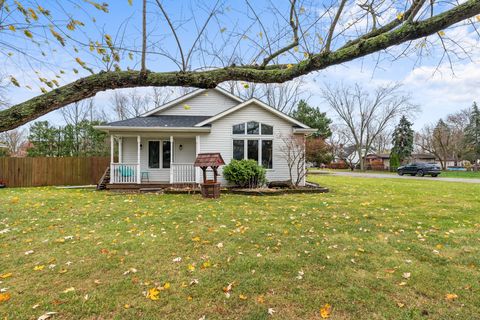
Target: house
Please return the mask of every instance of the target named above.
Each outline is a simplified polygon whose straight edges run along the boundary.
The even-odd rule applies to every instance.
[[[111,148],[110,187],[126,184],[170,184],[179,185],[201,183],[201,173],[199,168],[195,168],[193,164],[198,154],[219,152],[227,164],[233,159],[254,159],[267,169],[266,177],[269,181],[290,180],[290,172],[282,151],[285,144],[283,138],[292,136],[301,137],[303,142],[306,135],[317,131],[256,99],[244,100],[220,88],[196,90],[150,111],[138,117],[95,127],[106,132],[110,135]],[[219,180],[224,186],[228,182],[221,176],[221,167]],[[114,163],[116,153],[119,161]]]
[[[370,167],[375,170],[390,170],[390,153],[370,153],[365,156],[365,158],[367,169],[370,165]],[[423,153],[413,153],[410,158],[406,162],[416,162],[435,163],[439,163],[433,154]],[[380,166],[384,168],[376,168]]]

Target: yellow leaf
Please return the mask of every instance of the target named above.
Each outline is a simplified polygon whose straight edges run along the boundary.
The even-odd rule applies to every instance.
[[[24,34],[29,38],[33,38],[33,34],[28,30],[26,30],[28,29],[24,30]]]
[[[443,31],[438,31],[438,35],[441,36],[445,36],[445,32]]]
[[[293,64],[288,64],[287,67],[287,69],[289,69],[293,67]]]
[[[240,294],[239,297],[240,300],[247,300],[247,296],[246,296],[242,294]]]
[[[165,289],[169,289],[171,286],[169,282],[166,282],[163,287]]]
[[[74,287],[70,287],[66,289],[62,292],[64,293],[67,293],[75,291],[75,288]]]
[[[10,293],[0,293],[0,304],[1,302],[5,302],[9,300],[10,300],[11,296]]]
[[[9,27],[9,31],[10,30],[14,32],[16,31],[16,29],[14,25],[9,25],[8,29]]]
[[[332,308],[330,304],[325,304],[320,310],[320,316],[324,319],[329,318],[331,314]]]
[[[400,20],[402,20],[404,17],[404,13],[398,13],[397,15],[397,19]]]
[[[40,271],[44,269],[44,265],[38,265],[34,267],[34,271]]]
[[[124,308],[127,309],[131,308],[131,305],[127,304],[126,305],[125,303]]]
[[[187,267],[187,269],[191,272],[195,271],[195,266],[191,264],[190,263]]]
[[[160,291],[155,287],[150,289],[149,289],[146,297],[151,300],[156,301],[154,300],[159,300],[159,295]]]
[[[453,293],[450,293],[445,295],[445,299],[448,301],[452,301],[457,299],[458,297],[458,295]]]
[[[11,199],[11,203],[14,204],[18,203],[19,201],[19,197],[14,197]],[[11,77],[11,81],[12,80],[15,78]]]
[[[133,0],[128,0],[128,4],[131,6],[133,4]]]
[[[190,110],[191,108],[189,105],[185,104],[184,107],[185,110]]]
[[[479,23],[480,21],[480,15],[477,15],[476,18]]]
[[[1,275],[0,274],[0,278],[5,279],[10,277],[14,274],[10,273],[6,273]]]
[[[299,50],[298,46],[294,47],[294,52],[298,52]]]

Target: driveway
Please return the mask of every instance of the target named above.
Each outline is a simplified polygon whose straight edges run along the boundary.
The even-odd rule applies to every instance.
[[[383,173],[368,173],[358,172],[336,171],[329,171],[313,170],[308,172],[311,174],[331,174],[340,176],[355,177],[369,178],[390,179],[409,179],[437,181],[452,182],[456,182],[476,184],[480,184],[480,179],[472,178],[449,178],[440,176],[435,178],[426,176],[425,177],[409,176],[400,176],[395,174]]]

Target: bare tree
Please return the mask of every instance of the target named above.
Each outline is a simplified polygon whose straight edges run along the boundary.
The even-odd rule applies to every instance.
[[[60,110],[65,122],[74,126],[78,126],[81,122],[86,120],[91,121],[97,120],[97,115],[96,113],[94,99],[88,99],[83,101],[74,103]]]
[[[364,155],[371,150],[376,139],[401,115],[407,112],[414,110],[415,106],[410,103],[409,98],[400,91],[400,85],[396,84],[391,84],[379,87],[371,94],[357,84],[352,87],[341,86],[337,87],[326,86],[323,90],[323,97],[337,116],[352,141],[359,159],[360,169],[364,171],[365,163]]]
[[[234,81],[230,81],[222,85],[226,90],[240,97],[245,100],[256,98],[262,101],[280,111],[289,114],[295,109],[301,99],[307,101],[312,95],[304,89],[305,84],[303,79],[299,78],[294,80],[279,84],[262,84],[242,82]]]
[[[328,140],[328,141],[332,148],[332,152],[336,161],[341,160],[349,167],[353,172],[359,163],[360,158],[358,157],[356,149],[348,130],[344,126],[334,125],[332,127],[332,136]]]
[[[16,129],[0,133],[0,143],[2,143],[6,145],[10,156],[17,156],[20,149],[22,145],[26,142],[25,135],[25,129],[22,129],[18,128]]]
[[[281,136],[282,144],[280,148],[281,157],[286,161],[289,171],[290,182],[294,187],[298,187],[304,179],[307,173],[305,165],[306,158],[305,145],[305,137],[298,135],[289,135],[287,136]]]
[[[110,102],[116,115],[116,119],[123,120],[130,118],[137,117],[149,110],[150,99],[148,95],[143,95],[134,90],[130,90],[125,92],[119,91],[115,91],[113,95],[110,100]]]
[[[439,161],[443,170],[446,170],[447,166],[447,159],[451,157],[452,153],[451,142],[452,138],[451,131],[447,124],[443,120],[439,120],[435,126],[431,125],[425,125],[420,132],[415,135],[415,143],[419,148],[423,152],[427,152],[433,154]]]
[[[317,2],[289,0],[283,5],[273,1],[262,3],[249,1],[239,10],[232,10],[228,1],[192,1],[188,10],[173,10],[166,1],[129,1],[134,9],[142,12],[141,26],[137,36],[131,36],[131,16],[121,20],[102,16],[103,22],[91,11],[98,10],[106,15],[109,11],[108,3],[93,1],[59,1],[45,2],[40,6],[28,0],[17,0],[11,6],[0,6],[0,40],[3,48],[0,52],[22,75],[28,76],[43,93],[0,112],[0,130],[5,131],[17,127],[52,111],[81,100],[92,97],[97,93],[106,90],[149,86],[162,87],[172,86],[212,88],[226,81],[237,81],[261,83],[283,83],[317,71],[376,53],[385,53],[396,59],[411,55],[422,57],[437,48],[442,50],[439,60],[453,65],[455,59],[467,58],[475,47],[475,41],[459,41],[448,27],[460,25],[475,33],[474,19],[480,12],[480,0],[438,2],[421,0],[356,2],[350,1],[330,1],[319,7]],[[54,63],[51,55],[61,49],[82,72],[75,68],[75,82],[61,75],[66,71]],[[15,74],[8,76],[15,86],[31,86]],[[31,71],[40,67],[50,71],[39,75]],[[167,71],[162,69],[166,65],[177,65],[177,69]],[[182,37],[187,29],[190,36]],[[157,70],[147,70],[147,63],[152,68]]]

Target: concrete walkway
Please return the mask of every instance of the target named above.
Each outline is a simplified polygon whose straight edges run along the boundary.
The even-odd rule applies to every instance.
[[[480,184],[480,179],[472,178],[451,178],[443,177],[439,176],[434,178],[429,176],[420,177],[407,175],[401,176],[395,174],[383,173],[370,173],[358,172],[336,171],[331,171],[313,170],[308,172],[310,174],[331,174],[340,176],[355,177],[369,178],[390,179],[410,179],[434,181],[452,182],[456,182],[476,184]]]

